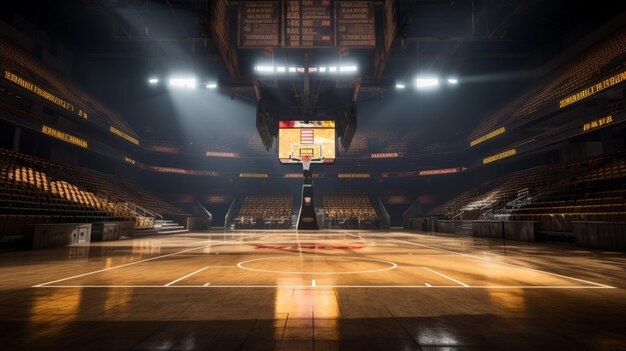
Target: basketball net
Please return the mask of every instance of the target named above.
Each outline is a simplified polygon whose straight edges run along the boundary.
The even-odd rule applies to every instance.
[[[301,161],[303,165],[303,170],[307,171],[310,170],[311,160],[312,162],[312,156],[310,155],[302,155],[301,157]]]

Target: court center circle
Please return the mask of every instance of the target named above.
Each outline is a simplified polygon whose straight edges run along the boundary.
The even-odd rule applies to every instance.
[[[270,257],[248,260],[237,263],[237,266],[242,269],[259,272],[281,274],[303,274],[326,275],[352,274],[375,273],[394,269],[398,266],[394,262],[370,258],[342,257],[323,257],[317,256],[311,257],[289,256],[282,256],[280,257]]]

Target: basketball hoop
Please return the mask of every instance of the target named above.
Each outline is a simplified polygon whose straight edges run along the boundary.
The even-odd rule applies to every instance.
[[[303,165],[303,170],[310,170],[311,160],[312,162],[312,156],[310,155],[302,155],[300,159]]]

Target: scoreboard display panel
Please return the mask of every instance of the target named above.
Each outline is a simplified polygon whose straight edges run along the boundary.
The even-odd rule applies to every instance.
[[[281,163],[299,163],[299,159],[303,156],[310,156],[314,159],[321,159],[313,163],[333,163],[336,156],[336,142],[335,121],[323,120],[305,122],[303,121],[279,121],[278,144],[278,156]]]
[[[275,47],[279,46],[279,2],[275,0],[273,1],[244,1],[240,2],[239,11],[239,19],[238,42],[239,47],[244,48]]]
[[[337,47],[354,48],[376,48],[375,22],[375,6],[373,1],[335,1],[335,38]]]
[[[332,9],[330,0],[283,0],[283,6],[284,12],[283,21],[283,47],[288,48],[329,48],[333,46],[333,42],[332,38],[333,34],[331,16]]]

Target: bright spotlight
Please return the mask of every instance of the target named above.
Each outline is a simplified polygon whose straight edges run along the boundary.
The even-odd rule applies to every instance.
[[[352,72],[356,72],[358,69],[358,67],[354,65],[349,65],[351,66],[340,66],[340,72],[345,73]]]
[[[169,81],[169,85],[175,87],[180,87],[184,88],[195,89],[196,87],[196,79],[194,78],[170,78]]]
[[[274,67],[272,66],[255,66],[255,70],[258,72],[266,73],[270,73],[274,71]]]
[[[217,84],[216,82],[209,82],[206,86],[206,88],[211,89],[216,89],[218,85]]]
[[[156,85],[157,83],[158,85],[159,79],[155,77],[152,77],[148,79],[149,84]]]
[[[458,83],[458,79],[454,78],[448,78],[447,80],[449,84],[456,84]]]
[[[396,83],[395,87],[398,89],[404,89],[407,87],[404,84],[400,83]]]
[[[423,78],[417,78],[416,81],[416,86],[418,89],[422,88],[426,88],[438,86],[439,84],[439,78],[425,77]]]

